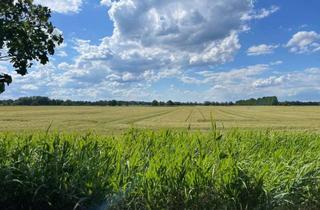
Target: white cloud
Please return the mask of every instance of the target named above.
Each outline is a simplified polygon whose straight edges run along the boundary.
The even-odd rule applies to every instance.
[[[254,87],[259,88],[266,87],[275,86],[283,84],[283,83],[285,80],[286,79],[285,76],[275,77],[277,76],[271,76],[271,77],[264,79],[260,79],[256,80],[253,84]]]
[[[273,50],[279,47],[278,45],[270,45],[262,44],[260,45],[250,47],[247,51],[247,54],[250,56],[255,56],[269,54],[271,54],[275,51]]]
[[[313,75],[319,74],[320,76],[320,68],[312,67],[314,68],[309,68],[304,71],[310,74]]]
[[[109,14],[111,19],[114,23],[115,28],[112,36],[104,39],[100,45],[96,46],[82,46],[81,57],[87,59],[99,59],[105,61],[111,69],[118,71],[126,71],[131,67],[131,71],[142,72],[150,70],[158,70],[170,68],[189,68],[190,65],[207,65],[224,63],[231,60],[240,47],[238,37],[238,33],[243,29],[247,22],[240,19],[243,15],[252,10],[252,7],[249,0],[218,0],[214,2],[206,0],[200,2],[194,0],[158,1],[154,0],[150,1],[142,0],[122,0],[118,1],[101,1],[101,4],[110,5]],[[94,49],[88,51],[89,48]]]
[[[81,7],[83,3],[83,0],[35,0],[34,3],[36,4],[40,4],[48,7],[55,12],[60,13],[76,13],[80,12]]]
[[[317,33],[313,31],[301,31],[297,33],[293,35],[293,36],[289,41],[286,46],[288,49],[289,47],[290,52],[301,54],[304,53],[311,53],[315,52],[320,51],[320,34]]]
[[[261,74],[266,71],[270,68],[270,64],[258,64],[256,65],[249,66],[242,68],[238,68],[227,71],[214,72],[212,71],[203,71],[196,74],[203,76],[201,77],[205,78],[203,79],[203,83],[213,84],[216,85],[227,84],[237,86],[240,84],[238,83],[243,83],[247,84],[251,81],[253,81],[256,76]]]
[[[264,8],[258,11],[254,11],[254,10],[249,13],[245,14],[242,18],[244,20],[261,19],[265,18],[271,15],[276,12],[280,9],[278,6],[272,6],[268,9],[266,9]]]
[[[229,70],[219,71],[202,71],[195,74],[186,74],[181,77],[181,81],[190,85],[200,85],[203,87],[207,87],[205,91],[198,92],[197,94],[193,94],[198,100],[203,101],[207,100],[212,101],[230,101],[237,100],[241,98],[253,97],[254,92],[255,94],[255,89],[252,85],[257,79],[270,70],[270,64],[260,64],[256,65],[248,66],[241,68],[237,68]]]
[[[65,42],[63,43],[59,46],[56,48],[56,53],[54,54],[60,57],[67,57],[68,55],[65,49],[66,49],[67,45],[67,43]]]
[[[101,90],[101,94],[125,94],[122,90],[139,89],[142,84],[148,86],[154,82],[165,78],[176,77],[191,68],[224,63],[232,60],[234,55],[240,48],[238,35],[247,23],[240,18],[253,9],[249,0],[219,0],[214,2],[206,0],[200,2],[193,0],[161,1],[151,0],[121,0],[119,1],[104,1],[100,3],[110,6],[109,11],[110,18],[114,23],[114,31],[112,36],[103,38],[100,44],[94,45],[88,40],[76,40],[74,49],[79,53],[73,63],[62,63],[56,68],[64,73],[59,77],[61,87],[73,89],[78,88],[86,89],[99,84],[98,90]]]
[[[78,54],[72,62],[60,64],[56,66],[52,65],[45,67],[35,66],[36,70],[16,82],[17,86],[29,88],[30,95],[47,95],[54,98],[65,98],[93,100],[114,98],[123,99],[147,100],[155,94],[151,89],[154,82],[168,78],[176,78],[189,84],[210,85],[217,90],[221,90],[222,95],[228,87],[231,92],[248,92],[259,75],[269,69],[270,65],[258,65],[235,69],[225,72],[200,72],[198,76],[188,75],[189,71],[207,68],[232,61],[235,55],[241,47],[239,35],[249,28],[250,20],[263,18],[273,13],[274,9],[257,11],[255,12],[250,0],[174,0],[101,0],[101,4],[107,6],[109,15],[114,24],[114,30],[112,36],[103,38],[99,44],[93,44],[88,40],[75,40],[74,48]],[[79,12],[83,1],[40,1],[58,12],[66,13],[71,12]],[[31,83],[39,89],[26,85]],[[64,55],[62,48],[59,54]],[[19,91],[14,93],[19,96]]]
[[[111,6],[112,4],[112,0],[101,0],[100,4],[101,2],[101,5],[107,6]]]
[[[206,87],[206,90],[201,92],[193,91],[192,96],[198,100],[203,101],[207,100],[212,101],[233,101],[245,98],[258,97],[269,95],[273,95],[277,96],[282,100],[320,100],[320,68],[317,67],[304,69],[299,71],[290,71],[286,73],[275,71],[274,61],[268,64],[262,64],[227,70],[217,72],[215,71],[204,71],[196,73],[185,74],[179,77],[182,82],[187,84],[192,87],[194,85],[201,87]]]
[[[271,62],[270,65],[273,66],[280,65],[284,63],[282,60],[278,60],[278,61]]]
[[[26,85],[22,85],[21,88],[22,90],[29,91],[34,91],[39,89],[36,85],[30,84],[24,84]]]
[[[159,1],[153,0],[149,1],[143,0],[123,0],[119,1],[114,1],[109,11],[109,14],[115,25],[115,30],[114,37],[132,41],[138,41],[144,46],[148,47],[161,45],[164,47],[171,47],[172,45],[181,49],[188,48],[205,44],[214,40],[224,39],[225,37],[229,36],[231,31],[238,30],[243,23],[240,19],[243,15],[250,11],[251,7],[249,1],[245,0],[218,0],[213,2],[209,0],[197,1],[193,0]]]
[[[67,51],[59,50],[56,54],[57,56],[62,57],[66,57],[69,55],[65,52]]]
[[[234,56],[241,47],[238,35],[249,28],[249,20],[265,18],[278,10],[278,7],[273,6],[269,9],[263,9],[259,11],[255,11],[251,0],[215,0],[217,1],[205,0],[200,1],[192,0],[164,0],[160,1],[156,0],[100,0],[101,5],[106,5],[109,9],[108,13],[114,24],[113,36],[105,37],[99,45],[91,45],[89,41],[79,41],[77,48],[80,55],[77,61],[78,64],[86,62],[103,62],[111,71],[118,72],[124,72],[128,71],[133,72],[140,78],[144,72],[158,72],[177,69],[184,70],[191,68],[222,64],[233,60]]]
[[[242,77],[238,78],[238,84],[222,81],[218,83],[210,82],[212,83],[201,83],[195,85],[201,85],[203,90],[199,91],[195,88],[189,88],[188,93],[184,93],[185,89],[176,88],[170,92],[168,92],[168,97],[170,98],[171,93],[181,100],[186,99],[182,96],[186,95],[193,100],[204,101],[234,101],[246,98],[254,98],[273,95],[278,97],[282,101],[286,100],[293,101],[297,100],[306,101],[320,101],[320,71],[313,74],[308,73],[307,68],[306,70],[296,71],[289,73],[285,73],[281,75],[275,75],[266,77],[261,74],[252,75],[248,77]],[[190,80],[195,78],[190,77]],[[202,79],[198,80],[196,81],[202,81]]]
[[[232,61],[235,53],[241,48],[238,37],[237,33],[233,32],[235,33],[231,33],[231,35],[220,41],[214,42],[211,44],[206,48],[205,48],[203,52],[199,54],[197,53],[191,53],[190,64],[196,64],[213,63],[211,64],[218,63],[225,63],[229,61]]]
[[[69,65],[76,69],[81,69],[86,66],[87,71],[95,72],[94,66],[100,69],[105,68],[111,74],[119,75],[123,72],[129,72],[134,74],[136,78],[143,79],[145,75],[152,72],[153,78],[160,77],[162,71],[170,72],[186,70],[190,68],[220,64],[232,61],[235,54],[241,47],[238,36],[248,24],[249,22],[241,19],[244,15],[253,11],[253,7],[250,0],[218,0],[214,2],[210,0],[199,1],[193,0],[160,1],[152,0],[133,0],[107,1],[103,0],[101,4],[109,6],[109,15],[114,24],[114,31],[112,36],[104,38],[101,43],[97,45],[93,45],[87,40],[77,40],[75,49],[78,51],[79,55],[74,64]]]
[[[108,7],[108,13],[114,24],[114,30],[112,36],[103,38],[101,43],[94,45],[88,40],[76,40],[74,49],[79,53],[73,63],[62,63],[56,68],[63,72],[59,79],[59,87],[68,88],[72,92],[81,89],[86,90],[94,87],[95,97],[108,96],[112,95],[123,96],[132,89],[140,91],[144,88],[149,88],[155,82],[167,78],[182,78],[187,81],[183,74],[190,69],[205,68],[232,61],[234,56],[241,47],[238,34],[249,28],[249,19],[246,20],[242,18],[249,14],[261,14],[258,18],[266,17],[274,12],[269,12],[266,16],[264,10],[255,13],[251,0],[218,0],[214,1],[208,0],[199,1],[193,0],[165,0],[161,1],[155,0],[103,0],[99,3]],[[241,74],[247,75],[244,69]],[[140,96],[148,94],[137,94]],[[78,95],[74,92],[73,96]]]
[[[43,95],[55,98],[81,100],[85,99],[88,100],[115,99],[124,100],[152,100],[155,98],[165,100],[173,99],[182,101],[191,100],[206,101],[204,100],[217,101],[227,101],[269,95],[276,95],[282,100],[320,100],[320,68],[316,67],[298,71],[290,71],[286,73],[275,71],[274,61],[268,64],[261,64],[228,70],[196,71],[190,71],[186,72],[178,70],[154,71],[146,71],[141,75],[130,72],[118,72],[101,70],[97,67],[89,67],[93,69],[82,68],[78,70],[66,63],[60,64],[61,69],[51,64],[47,66],[36,65],[34,70],[24,77],[14,77],[14,82],[2,96],[6,98],[21,96]],[[182,89],[176,87],[158,92],[153,89],[152,82],[169,77],[173,77],[189,85],[187,86],[179,85]],[[201,87],[201,91],[193,86]]]

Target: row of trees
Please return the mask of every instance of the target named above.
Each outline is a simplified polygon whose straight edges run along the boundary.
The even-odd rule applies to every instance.
[[[258,99],[253,98],[246,100],[241,100],[236,102],[236,105],[263,105],[267,106],[272,105],[279,105],[279,102],[276,96],[273,96],[269,97],[258,98]]]
[[[52,99],[45,97],[36,96],[34,97],[25,97],[14,100],[0,100],[0,105],[5,106],[231,106],[235,105],[252,106],[274,106],[278,105],[287,106],[295,105],[306,106],[319,106],[320,102],[303,102],[297,101],[291,102],[287,101],[283,102],[279,102],[276,96],[270,97],[266,97],[255,99],[241,100],[234,103],[232,102],[211,102],[207,101],[203,103],[193,102],[175,102],[170,100],[166,102],[160,101],[155,100],[151,102],[137,101],[120,101],[116,100],[102,101],[94,101],[96,102],[88,101],[82,101],[60,100]]]
[[[204,103],[192,102],[174,102],[170,100],[166,102],[160,101],[155,100],[151,102],[139,101],[124,101],[114,100],[94,101],[96,102],[88,101],[80,101],[62,100],[52,99],[45,97],[36,96],[34,97],[24,97],[14,100],[0,100],[0,105],[5,106],[181,106],[210,105],[233,105],[229,103],[208,102]]]

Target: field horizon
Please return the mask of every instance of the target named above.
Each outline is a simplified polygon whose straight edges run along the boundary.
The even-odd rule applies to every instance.
[[[49,128],[51,130],[65,132],[96,132],[100,134],[111,134],[120,133],[130,128],[165,129],[185,129],[207,131],[212,128],[212,120],[216,123],[218,129],[228,129],[232,128],[249,129],[301,130],[320,131],[320,111],[319,107],[314,106],[291,106],[285,107],[263,106],[225,106],[161,107],[143,107],[139,106],[121,107],[59,106],[38,106],[34,107],[26,106],[0,106],[0,131],[16,131],[20,132],[45,131]]]

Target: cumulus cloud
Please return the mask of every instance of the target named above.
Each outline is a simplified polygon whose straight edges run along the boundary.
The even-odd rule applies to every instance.
[[[153,78],[159,77],[157,72],[166,71],[180,71],[204,66],[222,64],[233,60],[234,56],[241,47],[238,36],[242,31],[248,27],[248,19],[242,18],[249,14],[253,14],[254,9],[250,0],[218,0],[213,2],[209,0],[198,1],[192,0],[159,1],[153,0],[121,0],[117,1],[107,0],[101,0],[101,4],[109,7],[109,15],[114,24],[113,36],[103,38],[99,45],[93,45],[87,40],[77,40],[76,47],[79,55],[73,67],[80,70],[84,65],[89,66],[89,69],[98,64],[112,72],[112,74],[122,74],[122,72],[130,72],[138,78],[146,78],[140,75],[146,75],[153,71]],[[277,9],[272,8],[268,15],[262,15],[265,17],[272,13]]]
[[[193,0],[159,1],[153,0],[149,1],[143,0],[122,0],[118,1],[102,0],[101,4],[109,6],[109,15],[114,24],[114,31],[112,36],[104,38],[102,42],[97,46],[93,46],[88,43],[80,43],[79,51],[81,59],[92,60],[103,60],[112,70],[120,72],[125,71],[143,72],[152,70],[159,71],[169,69],[186,69],[192,66],[198,66],[218,64],[224,63],[232,60],[234,55],[241,47],[238,37],[238,33],[244,28],[247,23],[241,19],[245,14],[252,10],[252,6],[249,0],[219,0],[214,2],[206,0],[200,2]]]
[[[34,3],[36,4],[40,4],[48,7],[55,12],[60,13],[78,13],[80,10],[83,3],[83,0],[35,0]]]
[[[197,94],[196,98],[202,101],[206,100],[213,101],[226,101],[237,100],[244,97],[253,97],[252,94],[254,94],[256,89],[252,84],[265,73],[268,73],[271,68],[271,64],[258,64],[256,65],[248,66],[240,68],[228,69],[221,71],[202,71],[195,73],[188,74],[184,74],[180,79],[181,81],[190,85],[204,86],[207,87],[205,91]]]
[[[266,95],[276,95],[282,100],[319,100],[320,95],[318,93],[320,89],[320,68],[316,67],[297,71],[282,72],[274,71],[276,67],[274,62],[267,64],[261,64],[221,71],[203,71],[195,73],[186,73],[179,77],[182,82],[187,84],[190,86],[194,85],[200,87],[206,87],[206,90],[199,92],[193,90],[193,97],[194,97],[201,101],[207,100],[214,101],[233,101],[245,98],[258,97]]]
[[[77,63],[90,62],[102,62],[111,70],[117,73],[128,71],[141,75],[150,72],[172,71],[175,69],[181,70],[212,65],[222,64],[233,60],[234,56],[241,47],[238,34],[248,29],[249,20],[265,18],[275,12],[280,8],[273,6],[269,9],[255,10],[251,0],[218,0],[214,1],[208,0],[199,1],[193,0],[165,0],[161,1],[155,0],[101,0],[100,4],[108,6],[108,13],[114,24],[113,36],[105,37],[99,45],[92,45],[87,41],[79,41],[77,49],[80,54]]]
[[[153,1],[139,0],[122,0],[113,2],[109,14],[115,25],[115,34],[116,38],[122,38],[128,40],[141,42],[143,46],[155,46],[162,45],[165,47],[178,47],[181,49],[186,49],[216,40],[223,39],[230,34],[231,31],[239,29],[242,23],[240,19],[243,15],[247,13],[251,8],[249,1],[245,0],[218,0],[213,2],[208,0],[199,1],[189,0],[181,0],[171,1],[167,0],[161,1],[151,0]]]
[[[301,31],[297,33],[293,35],[293,36],[289,41],[286,46],[290,51],[291,52],[299,54],[306,53],[311,53],[315,52],[320,51],[320,34],[319,34],[314,31]]]
[[[279,96],[283,100],[315,100],[315,101],[319,100],[320,95],[318,94],[320,90],[319,83],[320,85],[320,73],[319,68],[308,68],[303,70],[297,71],[293,71],[289,73],[283,73],[279,75],[275,75],[268,78],[259,79],[253,84],[255,88],[254,92],[262,94],[264,93],[267,95],[275,95]]]
[[[241,84],[238,83],[244,83],[248,84],[249,81],[253,81],[253,80],[256,76],[261,74],[266,71],[270,68],[270,64],[256,64],[258,65],[254,65],[241,68],[237,68],[230,70],[217,72],[213,71],[206,71],[198,72],[197,74],[203,77],[202,81],[204,83],[218,85],[225,84],[234,85],[236,86]]]
[[[253,9],[250,0],[218,0],[214,2],[206,0],[200,2],[193,0],[160,1],[152,0],[121,0],[119,1],[101,1],[101,4],[109,6],[109,15],[114,24],[114,30],[112,36],[103,38],[100,44],[94,45],[88,40],[75,40],[74,49],[79,53],[73,63],[62,63],[58,67],[63,73],[60,80],[60,84],[65,85],[69,88],[80,87],[87,88],[98,83],[106,89],[118,89],[125,88],[129,89],[133,86],[138,86],[145,82],[149,85],[153,82],[166,78],[180,76],[182,72],[191,68],[204,67],[228,62],[232,60],[234,55],[241,48],[238,35],[248,23],[240,18]]]
[[[103,38],[99,44],[94,44],[89,40],[75,39],[74,48],[78,54],[72,62],[65,62],[55,66],[51,66],[45,69],[43,77],[48,79],[31,80],[38,89],[26,85],[27,81],[23,80],[19,81],[20,86],[33,91],[34,95],[46,95],[61,98],[86,99],[91,100],[111,98],[124,99],[144,99],[154,93],[149,89],[154,82],[164,79],[177,78],[185,82],[203,84],[214,84],[214,87],[222,89],[228,82],[235,88],[240,80],[252,84],[254,75],[267,70],[269,66],[263,65],[251,66],[232,70],[226,73],[221,72],[199,75],[200,79],[185,74],[190,70],[196,70],[203,69],[232,61],[235,55],[241,47],[239,36],[243,31],[248,29],[252,19],[260,19],[268,16],[275,12],[276,8],[255,11],[251,0],[204,0],[200,1],[192,0],[100,0],[101,4],[107,6],[109,16],[114,25],[113,35]],[[72,12],[79,12],[83,1],[79,0],[55,1],[35,1],[48,6],[57,12],[65,13]],[[64,50],[60,49],[59,56],[65,56]],[[46,94],[40,94],[42,89],[46,89]]]
[[[155,98],[163,100],[167,100],[174,98],[182,101],[191,100],[206,101],[204,100],[217,101],[227,101],[253,97],[259,97],[265,95],[276,95],[282,100],[319,100],[320,95],[314,94],[319,92],[320,76],[320,68],[316,67],[298,71],[280,72],[275,70],[275,61],[268,64],[261,64],[232,69],[204,71],[190,71],[186,72],[178,70],[154,71],[145,71],[142,75],[131,72],[116,72],[103,69],[99,71],[97,66],[91,69],[82,68],[78,71],[74,70],[75,68],[66,63],[60,64],[58,68],[51,64],[45,67],[38,65],[35,66],[35,71],[24,77],[14,77],[15,81],[3,95],[4,98],[10,98],[13,96],[20,96],[45,95],[54,98],[81,100],[98,100],[115,98],[121,100],[152,100]],[[152,82],[171,77],[173,77],[188,85],[181,89],[175,87],[158,92],[152,86]],[[200,86],[203,91],[197,91]]]
[[[235,53],[236,52],[241,48],[241,46],[239,42],[238,35],[234,32],[235,33],[231,33],[231,35],[220,41],[216,41],[212,43],[206,48],[205,48],[203,52],[199,54],[197,53],[190,53],[191,57],[189,63],[192,64],[198,64],[213,63],[211,64],[218,63],[225,63],[232,60]]]
[[[271,54],[275,51],[273,50],[279,47],[278,45],[270,45],[262,44],[260,45],[250,47],[247,51],[247,55],[251,56],[255,56],[269,54]]]
[[[115,26],[112,36],[103,38],[100,44],[94,45],[88,40],[76,40],[75,48],[79,55],[73,64],[64,65],[62,66],[70,71],[78,71],[86,77],[90,75],[99,76],[98,80],[118,77],[117,82],[121,82],[149,80],[155,81],[160,79],[179,75],[183,71],[193,68],[202,68],[213,65],[222,64],[233,60],[234,56],[241,47],[239,39],[239,34],[248,27],[249,19],[243,18],[249,14],[260,14],[260,18],[268,16],[277,10],[274,6],[270,10],[263,10],[255,13],[251,0],[218,0],[213,2],[209,0],[198,1],[194,0],[165,0],[161,1],[153,0],[101,0],[100,4],[108,6],[108,13]],[[130,72],[130,79],[127,78]]]

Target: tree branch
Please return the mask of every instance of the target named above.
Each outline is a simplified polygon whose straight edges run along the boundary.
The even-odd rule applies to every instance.
[[[7,61],[11,59],[11,56],[0,56],[0,61]]]

